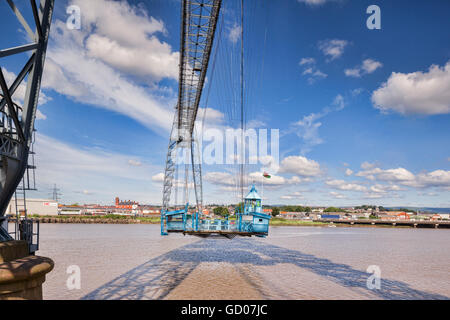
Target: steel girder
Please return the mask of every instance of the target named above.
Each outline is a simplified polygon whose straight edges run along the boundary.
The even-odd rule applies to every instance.
[[[193,139],[193,135],[197,113],[206,76],[207,71],[222,0],[182,0],[181,42],[178,99],[167,155],[163,191],[163,203],[161,212],[163,217],[169,206],[174,177],[177,166],[176,159],[177,149],[186,147],[190,152],[194,187],[197,204],[197,209],[201,213],[203,199],[201,173],[201,163],[198,155],[201,150],[193,150],[198,149],[197,142]],[[188,188],[188,177],[185,177],[185,188]]]
[[[26,63],[12,84],[8,87],[0,67],[0,85],[2,93],[0,97],[0,111],[2,118],[0,122],[0,154],[1,158],[0,167],[0,217],[4,216],[10,200],[23,177],[27,166],[30,147],[33,139],[34,123],[36,113],[44,64],[52,17],[54,5],[54,0],[40,0],[39,7],[34,0],[29,1],[34,20],[35,31],[30,27],[13,0],[6,0],[9,6],[25,30],[31,40],[31,43],[11,48],[0,49],[0,58],[19,54],[29,52],[30,56]],[[27,76],[27,86],[23,106],[19,107],[13,101],[13,96],[16,90],[23,81]]]
[[[178,135],[183,140],[190,140],[193,132],[198,108],[200,101],[208,66],[221,4],[221,0],[195,0],[197,1],[184,0],[182,4],[182,23],[181,46],[179,84],[179,95],[177,108],[178,120]]]

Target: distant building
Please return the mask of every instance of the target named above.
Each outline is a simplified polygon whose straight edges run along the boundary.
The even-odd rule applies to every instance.
[[[54,216],[58,215],[58,202],[53,200],[45,199],[34,199],[28,198],[25,203],[27,211],[27,215],[50,215]],[[16,215],[16,205],[14,197],[10,202],[6,214],[12,215]],[[18,208],[22,216],[24,215],[23,208],[24,203],[23,199],[17,199],[18,204]]]
[[[155,207],[145,206],[139,206],[138,213],[144,216],[159,216],[160,214],[160,209]]]
[[[340,219],[341,217],[341,215],[336,213],[332,213],[334,214],[322,214],[320,215],[320,219]]]
[[[116,197],[115,200],[115,207],[121,209],[128,209],[132,210],[132,209],[136,210],[139,205],[139,203],[134,201],[129,200],[125,201],[120,201],[119,197]]]
[[[290,212],[282,211],[279,213],[279,217],[286,219],[296,220],[296,219],[298,220],[307,218],[306,213],[307,212]]]
[[[379,218],[384,221],[407,220],[410,220],[411,213],[408,213],[400,211],[387,211],[389,212],[384,212],[378,215]]]
[[[69,206],[60,205],[58,214],[61,215],[83,215],[84,213],[84,208],[80,206],[76,205],[67,205]]]

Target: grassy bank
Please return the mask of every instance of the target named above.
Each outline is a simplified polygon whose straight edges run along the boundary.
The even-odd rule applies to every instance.
[[[38,220],[42,223],[90,223],[109,224],[107,223],[116,224],[160,224],[160,217],[135,217],[116,215],[94,216],[48,216],[32,215],[32,218]],[[295,220],[288,220],[281,218],[273,218],[269,221],[271,226],[320,226],[327,225],[327,223],[319,222]]]
[[[40,223],[87,223],[110,224],[156,224],[160,223],[160,217],[136,217],[116,215],[110,214],[112,215],[96,216],[87,216],[89,215],[81,216],[48,216],[32,215],[32,218],[40,221]]]
[[[321,226],[328,225],[328,223],[318,222],[303,220],[289,220],[281,218],[272,218],[270,221],[270,226]]]

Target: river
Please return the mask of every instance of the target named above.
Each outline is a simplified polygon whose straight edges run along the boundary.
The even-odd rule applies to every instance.
[[[55,268],[47,277],[44,287],[44,299],[450,299],[450,255],[448,247],[450,240],[450,230],[355,227],[271,227],[269,236],[265,239],[255,238],[209,238],[205,239],[177,234],[161,237],[158,225],[68,224],[41,224],[41,242],[38,254],[52,258],[55,262]],[[366,271],[369,266],[380,274],[379,281]],[[75,270],[76,274],[68,274],[68,270]]]

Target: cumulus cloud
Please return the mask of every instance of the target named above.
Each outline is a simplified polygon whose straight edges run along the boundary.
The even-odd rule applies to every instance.
[[[283,159],[280,166],[279,173],[290,173],[298,175],[302,177],[316,177],[322,174],[322,171],[319,163],[313,160],[308,159],[302,156],[290,156]]]
[[[345,171],[345,173],[347,176],[351,176],[353,173],[354,172],[350,169],[348,167]]]
[[[100,59],[121,71],[141,76],[148,76],[156,80],[167,78],[177,79],[179,56],[178,52],[173,52],[170,45],[159,40],[154,34],[161,33],[166,33],[164,23],[148,15],[147,11],[139,6],[132,6],[126,1],[99,0],[95,1],[85,0],[72,0],[72,4],[79,6],[83,15],[83,22],[82,31],[88,32],[93,31],[85,38],[87,51],[89,56]]]
[[[349,182],[342,180],[329,180],[325,182],[327,185],[340,190],[349,191],[366,191],[368,187],[363,186],[356,182]]]
[[[377,70],[377,69],[382,67],[384,65],[380,62],[376,61],[372,59],[365,59],[361,65],[356,67],[352,69],[346,69],[344,72],[346,76],[353,77],[357,77],[357,78],[361,77],[366,74],[370,74]]]
[[[295,192],[285,195],[283,195],[279,198],[285,200],[301,199],[305,198],[303,196],[300,192]]]
[[[203,179],[213,184],[227,186],[233,186],[237,185],[237,178],[231,174],[226,172],[207,172],[207,173],[203,175]]]
[[[364,162],[363,170],[355,174],[357,176],[366,178],[370,180],[376,180],[394,183],[410,187],[422,188],[439,187],[446,188],[450,187],[450,171],[442,170],[437,170],[430,172],[422,172],[415,174],[404,168],[381,169],[370,164]],[[393,191],[398,191],[397,186],[392,186],[392,185],[386,188],[389,188]],[[374,187],[380,190],[379,185],[375,185]]]
[[[308,76],[307,80],[309,84],[314,84],[317,80],[326,78],[328,75],[318,69],[317,70],[315,58],[307,57],[306,58],[302,58],[299,63],[300,66],[304,67],[304,69],[302,73],[303,76]]]
[[[84,0],[74,0],[69,3],[80,6],[83,13],[83,22],[82,29],[75,32],[66,28],[65,22],[56,19],[52,28],[42,85],[44,89],[50,89],[67,96],[79,102],[107,109],[125,115],[158,132],[166,132],[170,130],[174,105],[177,101],[173,95],[167,96],[166,89],[158,87],[158,81],[163,78],[176,79],[178,67],[177,53],[172,51],[169,45],[158,40],[155,33],[166,33],[162,21],[149,17],[145,10],[127,3],[107,0],[90,1]],[[139,85],[129,76],[144,76],[149,85]]]
[[[222,112],[212,108],[207,107],[209,108],[199,108],[198,110],[197,119],[201,120],[205,119],[210,125],[213,124],[215,125],[223,123],[225,119],[225,115]]]
[[[333,191],[328,193],[330,194],[330,195],[337,199],[345,199],[348,198],[344,195],[340,193]]]
[[[376,184],[370,187],[370,191],[374,193],[386,193],[390,191],[399,191],[403,190],[402,188],[396,185],[386,185]]]
[[[393,72],[386,82],[381,85],[381,87],[374,91],[372,95],[372,102],[375,107],[383,112],[393,111],[403,114],[420,114],[427,115],[446,114],[450,113],[450,61],[444,66],[432,65],[427,72],[418,71],[411,73],[399,73]]]
[[[163,182],[165,177],[164,174],[165,173],[160,172],[162,173],[159,173],[155,175],[152,176],[152,181],[157,182]]]
[[[346,47],[349,43],[347,40],[333,39],[329,39],[325,40],[319,41],[318,47],[327,58],[328,56],[328,61],[331,61],[336,59],[342,56]]]
[[[300,66],[306,65],[315,64],[315,59],[311,57],[304,57],[306,58],[302,58],[299,63]]]
[[[263,176],[263,172],[258,171],[256,172],[252,172],[248,174],[245,180],[260,184],[264,183],[264,186],[279,187],[290,185],[297,184],[303,181],[310,181],[307,179],[302,179],[297,176],[293,176],[289,178],[272,174],[270,179],[264,178]],[[238,176],[227,172],[207,172],[203,177],[205,181],[219,186],[228,187],[223,190],[235,191],[238,185]]]
[[[130,47],[122,45],[117,41],[97,34],[93,34],[87,38],[86,43],[87,52],[89,56],[100,59],[118,70],[144,78],[145,76],[157,81],[166,78],[170,78],[176,80],[178,77],[179,52],[172,52],[171,48],[168,44],[160,42],[156,37],[152,37],[144,43],[140,43],[135,46]]]

